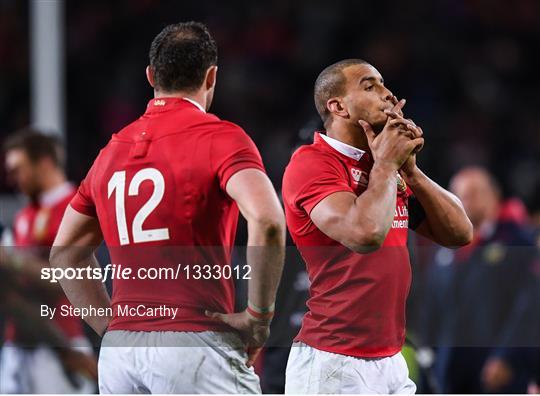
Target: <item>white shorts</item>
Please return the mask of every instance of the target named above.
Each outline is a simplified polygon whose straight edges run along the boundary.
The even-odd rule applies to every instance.
[[[261,393],[259,379],[252,368],[246,367],[247,355],[242,342],[237,334],[206,331],[202,332],[151,332],[109,331],[104,336],[100,353],[98,368],[99,391],[103,394],[118,393],[126,394],[141,393],[175,394],[182,393],[231,394],[236,393]]]
[[[23,348],[11,342],[7,342],[1,347],[0,364],[0,393],[52,394],[73,394],[77,393],[82,394],[94,393],[96,389],[95,382],[91,379],[81,375],[74,375],[73,380],[79,385],[75,387],[66,375],[56,352],[49,347],[44,345],[37,346],[33,348]],[[89,342],[86,338],[81,337],[71,340],[72,346],[83,353],[94,354]]]
[[[382,358],[366,359],[336,354],[319,350],[302,343],[294,343],[289,356],[286,373],[285,393],[292,394],[340,394],[415,394],[416,386],[413,381],[409,379],[407,365],[401,353],[388,357]]]

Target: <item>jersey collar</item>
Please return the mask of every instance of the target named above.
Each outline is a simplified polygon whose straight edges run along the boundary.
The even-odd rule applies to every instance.
[[[359,161],[366,152],[356,147],[351,146],[336,139],[330,137],[323,133],[317,132],[315,134],[315,140],[317,140],[317,135],[321,139],[325,141],[330,147],[342,154],[354,160]]]
[[[147,112],[150,113],[159,112],[169,110],[176,105],[185,104],[189,103],[193,105],[202,112],[206,113],[206,112],[202,105],[194,100],[190,98],[185,97],[181,98],[177,97],[161,97],[159,98],[154,98],[149,101],[147,107]]]
[[[74,186],[69,182],[67,181],[50,190],[44,192],[39,195],[39,202],[40,206],[48,207],[53,206],[64,199],[69,195],[74,192]]]
[[[207,113],[206,112],[202,105],[200,104],[196,101],[190,98],[184,97],[182,99],[191,103],[201,110],[203,113]]]

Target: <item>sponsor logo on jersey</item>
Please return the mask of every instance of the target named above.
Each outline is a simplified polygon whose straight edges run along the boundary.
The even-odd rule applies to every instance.
[[[397,205],[395,209],[395,214],[394,219],[392,224],[392,228],[408,228],[408,209],[406,205]]]
[[[351,168],[351,173],[353,180],[354,184],[359,184],[365,186],[367,186],[368,182],[368,179],[365,172],[364,172],[359,169],[355,168]]]

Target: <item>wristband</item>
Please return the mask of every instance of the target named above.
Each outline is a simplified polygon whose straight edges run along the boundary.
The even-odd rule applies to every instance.
[[[248,304],[248,307],[246,309],[247,313],[257,319],[262,320],[268,320],[273,318],[275,312],[261,313],[254,311]]]
[[[260,314],[264,314],[273,313],[275,310],[275,302],[273,303],[268,307],[259,307],[248,300],[248,307],[255,312]]]

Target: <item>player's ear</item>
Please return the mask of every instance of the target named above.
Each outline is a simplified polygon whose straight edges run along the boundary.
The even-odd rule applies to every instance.
[[[215,65],[210,67],[209,67],[206,73],[205,83],[205,87],[208,91],[209,90],[215,87],[216,82],[217,78],[217,71],[218,67]]]
[[[340,98],[336,97],[329,99],[326,104],[328,111],[331,113],[344,118],[347,118],[349,114],[343,102]]]
[[[154,77],[154,73],[152,68],[150,67],[152,66],[147,66],[146,69],[146,76],[148,81],[152,88],[154,88],[155,84]]]

